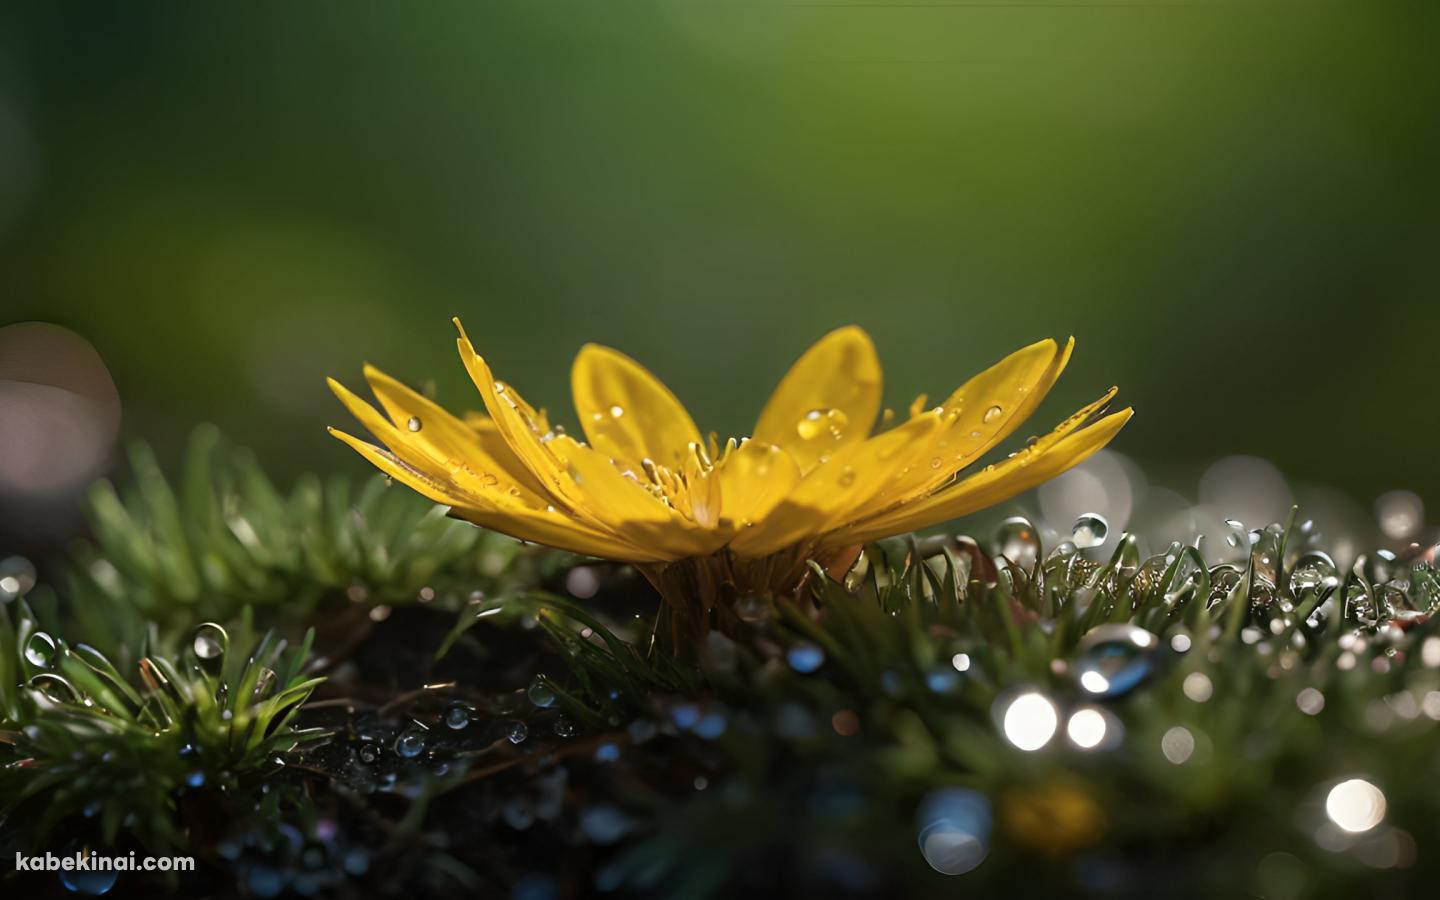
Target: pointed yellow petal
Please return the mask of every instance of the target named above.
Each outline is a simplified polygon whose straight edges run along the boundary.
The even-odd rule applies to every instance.
[[[497,430],[514,455],[548,491],[564,501],[576,513],[587,515],[582,499],[573,489],[573,483],[564,476],[554,456],[545,445],[549,432],[540,428],[544,423],[540,416],[512,387],[496,381],[488,365],[475,350],[458,319],[454,322],[460,333],[457,344],[463,362]]]
[[[348,445],[377,468],[434,502],[442,505],[451,506],[472,502],[462,492],[433,478],[421,469],[405,462],[395,454],[332,427],[327,429],[330,434]]]
[[[845,445],[867,438],[874,424],[881,403],[882,373],[874,347],[866,332],[854,325],[832,331],[808,350],[784,376],[760,416],[752,436],[754,440],[783,447],[804,473]]]
[[[895,466],[913,444],[928,442],[941,425],[940,415],[932,411],[910,420],[901,426],[840,450],[828,461],[812,469],[764,519],[757,521],[756,526],[743,531],[729,546],[743,556],[764,556],[853,520],[871,499],[894,475]]]
[[[1131,416],[1133,411],[1127,407],[1079,430],[1056,430],[1057,440],[1043,440],[1008,459],[922,499],[900,506],[829,535],[824,542],[827,547],[845,546],[942,523],[993,505],[1032,488],[1077,464],[1108,443]]]
[[[926,495],[951,481],[955,473],[975,462],[1027,420],[1052,387],[1070,358],[1074,343],[1072,337],[1063,348],[1048,338],[1017,351],[965,383],[938,406],[947,423],[930,444],[917,444],[899,479],[888,485],[876,499],[887,503]]]
[[[576,357],[572,370],[572,391],[579,420],[591,445],[601,453],[634,465],[647,458],[678,471],[690,455],[687,445],[702,442],[701,435],[688,412],[672,392],[651,373],[628,356],[609,348],[588,343]]]
[[[476,524],[524,540],[580,554],[622,562],[636,563],[665,562],[674,558],[638,546],[581,524],[558,513],[534,513],[519,515],[514,513],[455,507],[452,514]]]
[[[502,508],[519,507],[542,508],[552,504],[547,494],[532,489],[533,479],[511,480],[504,469],[493,466],[479,456],[449,455],[429,443],[417,439],[419,433],[396,427],[369,404],[333,379],[328,379],[331,389],[356,418],[389,449],[385,454],[410,470],[415,477],[423,477],[433,488],[444,491],[447,498],[440,503]],[[353,440],[338,432],[337,436],[354,446]]]
[[[475,498],[457,495],[452,488],[435,480],[427,473],[408,465],[396,455],[338,430],[330,428],[330,433],[354,449],[379,469],[432,501],[451,507],[453,514],[476,524],[522,539],[581,554],[626,562],[664,562],[668,557],[640,548],[571,519],[552,507],[532,508],[514,505],[501,509],[478,507],[470,504]]]
[[[409,433],[411,441],[427,449],[431,456],[443,461],[458,459],[480,470],[497,472],[506,483],[518,483],[536,495],[547,496],[547,491],[513,453],[495,429],[483,432],[469,426],[432,401],[372,366],[366,365],[364,372],[373,392],[398,430]]]

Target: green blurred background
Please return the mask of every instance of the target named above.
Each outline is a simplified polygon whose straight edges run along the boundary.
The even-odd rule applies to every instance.
[[[1440,4],[1310,3],[569,3],[541,0],[515,4],[12,4],[0,30],[0,324],[37,318],[74,328],[97,346],[120,388],[125,435],[150,438],[172,460],[195,422],[214,421],[280,473],[364,466],[323,431],[348,419],[322,383],[328,373],[355,384],[367,359],[412,382],[433,379],[446,404],[473,405],[448,318],[458,313],[500,375],[568,420],[568,364],[583,341],[609,342],[639,358],[671,384],[707,428],[744,435],[773,383],[809,342],[834,325],[858,321],[875,336],[887,369],[888,402],[902,409],[918,391],[941,394],[1011,349],[1046,335],[1077,335],[1076,360],[1032,431],[1040,431],[1114,382],[1140,413],[1116,446],[1190,494],[1204,463],[1234,452],[1270,458],[1293,480],[1334,485],[1364,505],[1390,487],[1436,494],[1434,391],[1440,228]]]

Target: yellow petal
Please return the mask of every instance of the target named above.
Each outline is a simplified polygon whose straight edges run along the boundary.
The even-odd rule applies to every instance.
[[[408,465],[396,455],[338,430],[330,429],[331,433],[354,449],[379,469],[432,501],[451,507],[453,514],[479,525],[522,539],[581,554],[626,562],[664,562],[668,557],[638,547],[575,521],[552,507],[530,508],[514,505],[502,509],[484,508],[467,504],[473,499],[456,495],[449,486],[441,484],[425,472]]]
[[[513,454],[547,490],[564,501],[576,513],[588,516],[581,497],[574,491],[572,482],[565,476],[553,454],[544,446],[549,430],[542,430],[543,418],[512,387],[496,381],[488,365],[475,350],[458,319],[454,322],[460,333],[457,343],[462,360],[497,430]]]
[[[433,457],[446,461],[457,458],[478,469],[497,472],[503,481],[522,485],[533,493],[544,496],[547,492],[515,455],[493,427],[482,431],[469,426],[432,401],[374,367],[367,365],[363,370],[372,390],[396,428],[410,434],[410,440],[428,449]]]
[[[447,499],[438,501],[443,503],[502,507],[523,506],[542,508],[550,504],[551,498],[546,494],[532,489],[533,479],[511,480],[504,469],[495,467],[479,456],[464,456],[463,451],[447,452],[430,442],[419,440],[419,433],[396,427],[369,404],[333,379],[328,379],[331,389],[353,415],[378,439],[389,448],[388,455],[411,470],[416,477],[422,477],[434,488],[444,491]],[[337,436],[354,446],[353,440],[337,432]]]
[[[801,477],[798,465],[782,448],[751,439],[724,456],[710,477],[718,482],[720,515],[741,528],[762,519],[791,492]]]
[[[804,473],[845,445],[867,438],[874,424],[881,403],[882,373],[874,347],[866,332],[854,325],[832,331],[808,350],[784,376],[762,412],[752,436],[757,441],[782,447],[799,465]]]
[[[622,562],[637,563],[664,562],[672,561],[674,557],[668,556],[585,526],[560,514],[552,513],[535,513],[520,515],[513,513],[454,507],[453,514],[475,524],[524,540],[580,554]]]
[[[903,425],[862,442],[844,447],[829,460],[807,473],[799,483],[756,527],[743,531],[729,546],[743,556],[764,556],[799,542],[810,536],[817,536],[856,518],[885,483],[894,477],[894,467],[914,443],[927,443],[941,426],[940,414],[931,412],[910,420]]]
[[[977,474],[938,491],[926,498],[900,506],[828,535],[823,544],[832,547],[852,545],[945,522],[998,503],[1038,485],[1077,464],[1108,443],[1131,416],[1133,411],[1127,407],[1077,431],[1057,430],[1058,439],[1041,441],[1012,457]]]
[[[1072,337],[1062,349],[1053,339],[1042,340],[1015,352],[966,382],[937,407],[948,423],[930,444],[916,445],[910,459],[902,466],[902,476],[884,488],[876,500],[888,503],[924,496],[951,481],[955,473],[975,462],[1027,420],[1052,387],[1070,358],[1074,343]]]
[[[701,435],[688,412],[672,392],[651,373],[628,356],[609,348],[588,343],[576,357],[572,370],[572,391],[579,420],[591,445],[602,454],[634,465],[647,458],[673,469],[679,469],[690,455],[688,445],[702,442]]]

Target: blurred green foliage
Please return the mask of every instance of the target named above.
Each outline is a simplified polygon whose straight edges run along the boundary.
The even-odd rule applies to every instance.
[[[360,465],[322,431],[345,418],[321,382],[372,361],[406,380],[434,379],[443,403],[473,404],[447,319],[459,313],[502,376],[568,420],[568,360],[585,340],[613,343],[650,365],[720,433],[745,433],[773,383],[807,343],[840,322],[857,321],[874,333],[888,368],[890,403],[945,391],[1012,348],[1046,334],[1077,334],[1080,352],[1043,418],[1052,419],[1114,382],[1141,412],[1119,446],[1162,475],[1235,451],[1271,457],[1293,478],[1334,484],[1365,500],[1387,487],[1440,490],[1430,446],[1436,427],[1412,408],[1428,402],[1435,309],[1440,86],[1434,53],[1440,7],[1383,3],[735,3],[705,0],[597,4],[554,2],[442,6],[17,4],[0,15],[0,322],[37,318],[72,326],[96,344],[118,380],[129,434],[147,436],[172,460],[196,421],[216,421],[282,475]]]

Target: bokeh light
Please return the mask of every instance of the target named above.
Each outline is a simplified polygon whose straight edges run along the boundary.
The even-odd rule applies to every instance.
[[[1005,706],[1002,721],[1003,734],[1018,749],[1029,752],[1039,750],[1049,743],[1055,734],[1059,724],[1058,713],[1054,704],[1046,696],[1034,691],[1027,691],[1017,695]]]
[[[1386,798],[1382,791],[1372,783],[1359,777],[1341,782],[1334,786],[1327,795],[1325,803],[1326,814],[1335,824],[1346,832],[1359,833],[1373,829],[1383,820],[1386,812]]]

